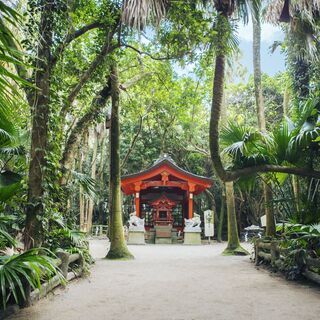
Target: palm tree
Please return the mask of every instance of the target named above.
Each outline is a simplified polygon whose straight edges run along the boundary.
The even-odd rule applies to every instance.
[[[263,94],[261,76],[261,13],[260,15],[261,8],[258,10],[252,10],[253,37],[253,59],[254,81],[255,95],[257,114],[258,122],[258,126],[260,131],[266,133],[266,127],[265,112]],[[266,236],[274,236],[276,231],[274,215],[272,206],[271,202],[272,198],[271,186],[270,186],[264,182],[263,183],[264,205],[267,224],[266,229]]]
[[[293,88],[298,101],[307,97],[309,93],[309,86],[312,62],[316,61],[320,58],[319,53],[319,46],[318,42],[319,32],[319,15],[318,13],[320,8],[318,0],[302,1],[284,0],[269,0],[269,5],[267,6],[266,17],[267,20],[272,23],[277,24],[284,22],[288,24],[286,30],[288,46],[288,62],[292,69],[293,83]]]

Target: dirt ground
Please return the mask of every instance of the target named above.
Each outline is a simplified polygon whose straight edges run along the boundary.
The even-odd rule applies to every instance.
[[[76,280],[69,284],[67,289],[58,289],[32,307],[24,310],[9,319],[38,320],[97,320],[148,319],[167,320],[171,319],[196,320],[231,320],[235,319],[276,320],[303,320],[320,319],[320,289],[306,284],[289,282],[262,269],[257,270],[247,257],[233,257],[220,255],[226,244],[217,244],[197,246],[163,245],[129,246],[130,250],[136,256],[134,261],[110,261],[103,259],[107,251],[108,243],[104,240],[95,240],[90,243],[92,253],[97,259],[88,278]]]

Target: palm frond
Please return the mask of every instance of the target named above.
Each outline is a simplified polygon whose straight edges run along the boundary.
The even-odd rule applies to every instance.
[[[135,28],[142,31],[150,20],[157,25],[159,24],[161,20],[165,15],[169,4],[169,0],[125,0],[123,6],[122,17],[122,21],[127,25],[131,27]]]
[[[0,202],[2,201],[3,202],[7,200],[14,195],[17,191],[21,187],[20,182],[22,178],[19,174],[10,171],[6,171],[4,172],[0,172]]]
[[[41,287],[41,279],[44,277],[50,277],[54,275],[58,275],[62,283],[64,282],[64,278],[55,264],[55,260],[51,258],[52,254],[49,250],[42,248],[35,248],[18,255],[8,256],[0,256],[0,277],[2,301],[2,307],[5,308],[10,297],[12,294],[16,303],[20,303],[21,299],[26,299],[25,288],[27,282],[33,289]]]
[[[284,162],[285,161],[290,161],[290,162],[294,161],[295,156],[294,155],[293,151],[290,147],[290,142],[293,136],[293,134],[292,129],[290,132],[288,121],[284,121],[281,125],[275,128],[272,133],[273,139],[273,146],[271,150],[272,150],[273,155],[276,162],[280,164]]]
[[[0,243],[5,245],[2,246],[5,247],[16,247],[17,243],[15,239],[5,230],[1,228],[0,229]]]
[[[76,171],[71,171],[72,175],[75,181],[81,185],[86,193],[89,194],[95,194],[96,192],[96,182],[94,179],[87,175]]]

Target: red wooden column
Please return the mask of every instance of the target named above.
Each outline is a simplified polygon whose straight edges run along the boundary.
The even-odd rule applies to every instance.
[[[136,185],[135,183],[135,192],[134,194],[135,200],[136,216],[139,217],[140,217],[140,189],[141,183],[137,183]]]
[[[135,192],[135,200],[136,216],[139,217],[140,217],[140,192]]]
[[[188,219],[194,218],[193,217],[193,198],[194,194],[193,193],[195,190],[195,185],[191,183],[188,183]]]

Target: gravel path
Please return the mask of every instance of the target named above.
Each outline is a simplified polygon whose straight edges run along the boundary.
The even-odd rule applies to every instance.
[[[132,261],[110,261],[102,259],[107,252],[107,243],[103,240],[95,240],[90,243],[92,253],[98,259],[92,268],[90,277],[73,281],[65,290],[59,289],[32,307],[24,310],[9,319],[38,320],[120,320],[124,319],[135,320],[153,319],[162,320],[176,319],[187,320],[231,320],[235,319],[274,320],[303,320],[320,319],[320,289],[308,285],[289,282],[264,270],[257,270],[247,257],[228,257],[220,255],[226,244],[218,244],[198,246],[162,245],[129,246],[136,259]]]

